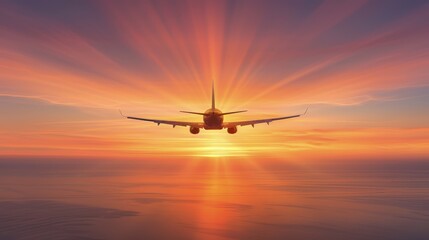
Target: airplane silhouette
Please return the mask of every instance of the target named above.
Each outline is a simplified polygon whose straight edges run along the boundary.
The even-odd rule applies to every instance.
[[[137,117],[125,116],[120,112],[122,116],[128,119],[153,122],[158,125],[163,124],[172,125],[173,127],[178,126],[190,127],[190,133],[194,134],[198,134],[203,127],[206,130],[220,130],[226,128],[229,134],[233,134],[237,133],[237,126],[243,126],[252,125],[253,128],[255,124],[266,123],[269,125],[270,122],[280,120],[294,118],[302,116],[306,114],[308,109],[302,114],[295,115],[282,117],[254,120],[241,121],[233,122],[224,122],[224,115],[234,114],[238,113],[247,112],[247,110],[229,112],[223,113],[215,107],[215,99],[214,84],[212,84],[212,106],[203,113],[198,112],[182,111],[179,112],[185,113],[194,114],[203,116],[203,122],[188,122],[178,121],[162,120],[142,118]]]

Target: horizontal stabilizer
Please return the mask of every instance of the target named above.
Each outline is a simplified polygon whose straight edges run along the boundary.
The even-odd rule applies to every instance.
[[[202,115],[208,115],[208,114],[196,112],[185,111],[181,111],[179,112],[191,114]]]
[[[221,115],[225,115],[234,114],[238,113],[247,112],[247,110],[241,110],[243,111],[238,111],[228,112],[220,114]]]

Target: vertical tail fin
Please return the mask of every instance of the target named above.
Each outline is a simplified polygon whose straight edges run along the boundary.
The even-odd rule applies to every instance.
[[[212,83],[212,109],[215,109],[215,97],[214,84],[214,80]]]

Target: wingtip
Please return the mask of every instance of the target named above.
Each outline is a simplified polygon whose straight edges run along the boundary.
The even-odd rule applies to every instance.
[[[307,113],[310,106],[308,106],[305,111],[302,115],[303,116],[305,116]]]
[[[119,112],[122,117],[127,118],[125,115],[124,116],[122,112],[119,108],[118,110]]]

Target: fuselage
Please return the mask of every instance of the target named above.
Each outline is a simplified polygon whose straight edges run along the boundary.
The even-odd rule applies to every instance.
[[[222,129],[223,120],[223,116],[221,111],[220,110],[215,108],[213,108],[206,110],[204,113],[203,119],[204,123],[204,129],[208,130],[213,129],[211,130],[218,129]]]

